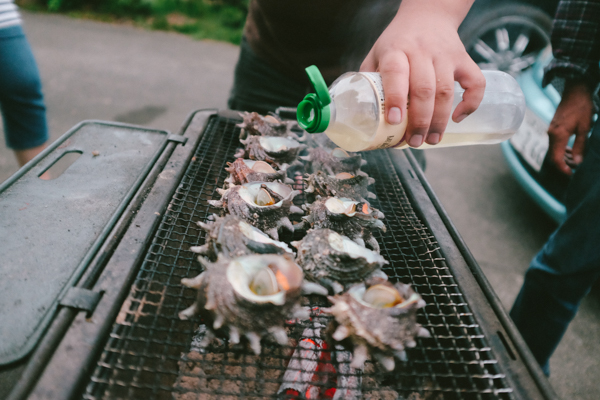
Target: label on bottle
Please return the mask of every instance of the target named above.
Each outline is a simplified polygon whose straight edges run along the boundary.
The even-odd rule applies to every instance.
[[[377,94],[378,107],[379,113],[379,125],[377,130],[372,139],[372,145],[365,149],[363,151],[390,148],[406,148],[408,146],[403,139],[407,123],[406,115],[400,125],[391,125],[387,123],[385,116],[385,96],[381,77],[379,73],[367,72],[361,72],[362,75],[367,78],[370,83]]]

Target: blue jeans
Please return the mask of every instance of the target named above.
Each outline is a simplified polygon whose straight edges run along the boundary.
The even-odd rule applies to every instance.
[[[17,150],[23,150],[39,146],[48,141],[48,132],[46,118],[46,110],[43,98],[40,77],[34,57],[21,26],[12,26],[0,30],[0,108],[2,112],[4,130],[7,147]]]
[[[549,375],[549,360],[578,309],[580,303],[600,275],[600,121],[595,124],[593,132],[586,146],[586,153],[582,162],[574,174],[567,191],[565,203],[567,214],[566,219],[550,237],[545,245],[532,261],[525,275],[525,280],[511,311],[510,315],[546,375]]]

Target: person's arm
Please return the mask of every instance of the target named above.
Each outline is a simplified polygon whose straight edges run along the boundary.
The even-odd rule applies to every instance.
[[[387,121],[391,124],[398,124],[405,118],[409,118],[405,139],[410,146],[417,147],[423,143],[436,144],[440,141],[450,116],[453,101],[454,81],[458,81],[465,90],[462,101],[456,108],[451,118],[456,122],[460,122],[479,106],[485,90],[485,80],[480,70],[467,53],[457,33],[458,28],[468,12],[474,0],[403,0],[397,13],[393,20],[376,42],[361,66],[361,71],[380,71],[386,97],[385,104]],[[410,100],[410,107],[406,107]]]
[[[567,175],[571,174],[571,168],[582,162],[587,136],[590,129],[594,109],[592,93],[600,81],[600,70],[598,66],[600,58],[600,0],[591,0],[587,1],[561,1],[558,6],[554,20],[551,40],[553,48],[554,59],[545,71],[544,85],[557,80],[564,80],[564,89],[561,100],[548,130],[549,144],[548,156],[557,169]],[[567,147],[571,135],[576,136],[572,150]]]
[[[549,156],[551,161],[559,170],[567,175],[571,174],[571,167],[574,167],[582,161],[583,154],[587,137],[591,127],[593,112],[593,106],[592,95],[588,84],[581,81],[566,81],[565,87],[561,101],[556,111],[548,130],[549,140]],[[572,149],[568,149],[567,146],[570,138],[574,133],[576,136]]]

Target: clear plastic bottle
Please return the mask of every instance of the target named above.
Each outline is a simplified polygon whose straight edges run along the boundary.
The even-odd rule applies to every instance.
[[[339,77],[328,89],[317,67],[312,66],[305,69],[316,91],[306,96],[297,108],[297,116],[300,126],[311,133],[324,132],[335,144],[348,151],[361,151],[385,148],[408,148],[408,144],[403,140],[407,122],[405,117],[400,125],[391,125],[386,122],[384,115],[384,94],[379,73],[349,72]],[[515,78],[503,72],[483,70],[486,83],[484,98],[477,110],[458,124],[450,120],[441,141],[436,145],[422,144],[421,149],[477,144],[494,144],[508,139],[517,131],[523,120],[526,106],[523,94]],[[461,100],[464,89],[455,81],[453,110]]]

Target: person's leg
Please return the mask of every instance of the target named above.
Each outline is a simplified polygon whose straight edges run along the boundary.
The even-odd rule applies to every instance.
[[[560,341],[570,322],[574,317],[581,301],[594,283],[600,276],[600,252],[598,245],[600,238],[600,124],[597,123],[587,145],[587,150],[584,160],[575,173],[568,189],[566,198],[567,218],[551,236],[543,248],[535,257],[526,273],[524,283],[511,311],[510,315],[545,373],[549,375],[549,359]]]
[[[15,151],[18,160],[21,166],[43,150],[48,139],[48,133],[44,103],[41,86],[41,81],[35,60],[30,47],[20,25],[0,30],[0,101],[7,146]]]

